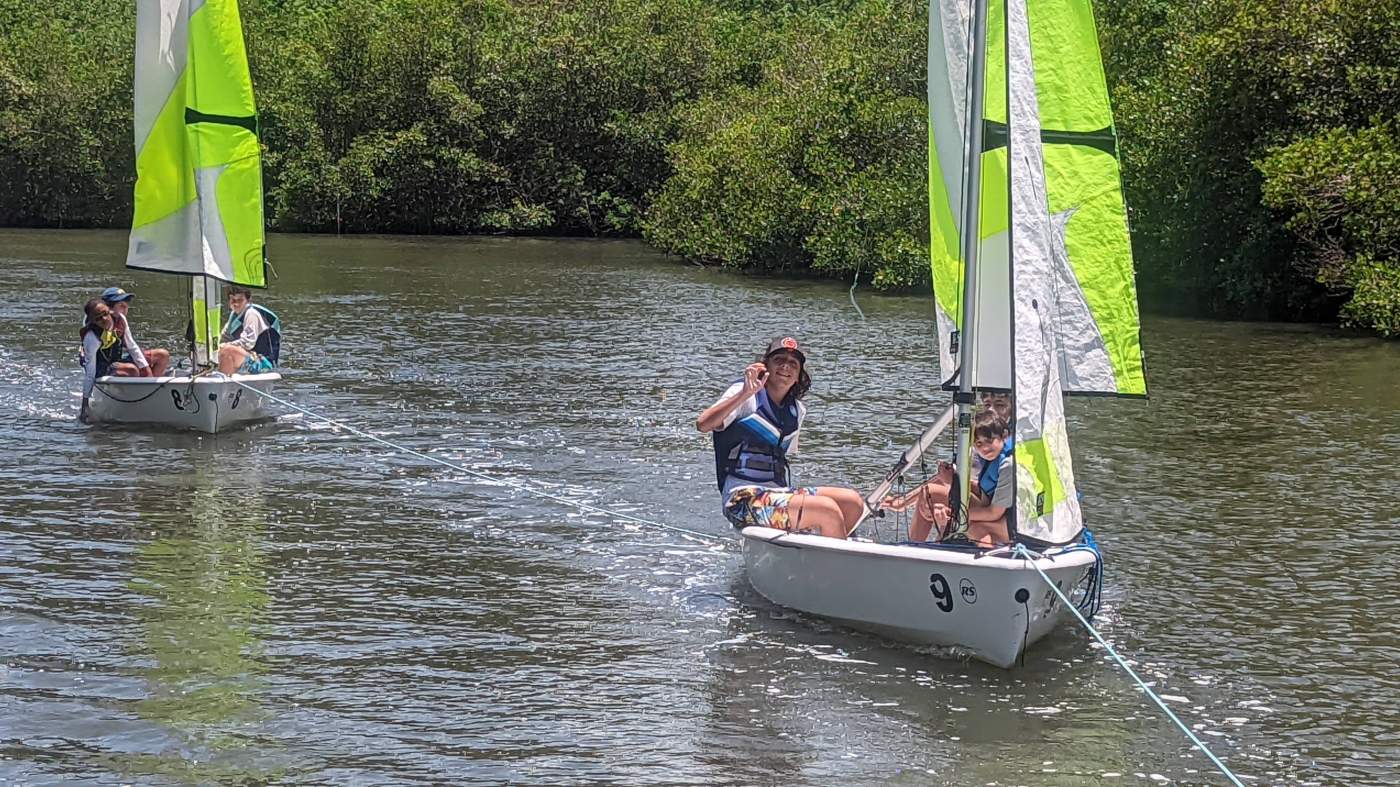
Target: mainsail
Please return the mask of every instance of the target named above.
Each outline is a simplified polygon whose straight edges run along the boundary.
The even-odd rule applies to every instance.
[[[969,391],[1010,391],[1014,396],[1016,485],[1014,535],[1046,543],[1066,543],[1082,530],[1063,409],[1064,393],[1145,395],[1137,305],[1112,123],[1089,0],[981,0],[932,0],[929,18],[928,84],[930,121],[929,172],[931,255],[943,385]],[[959,446],[965,457],[968,440],[964,431]]]
[[[258,121],[236,0],[139,0],[137,11],[134,120],[137,176],[127,267],[190,275],[195,343],[200,362],[207,362],[217,344],[219,325],[218,281],[257,287],[267,286]]]

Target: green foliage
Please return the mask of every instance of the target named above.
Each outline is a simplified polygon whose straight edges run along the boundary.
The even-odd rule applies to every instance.
[[[739,268],[861,278],[883,288],[927,286],[925,6],[878,0],[242,0],[242,13],[261,115],[267,210],[273,229],[297,231],[637,235],[685,257]],[[1395,334],[1397,203],[1377,184],[1395,170],[1395,116],[1400,97],[1400,3],[1369,0],[1200,0],[1119,0],[1096,3],[1106,67],[1114,97],[1140,287],[1147,304],[1194,304],[1194,312],[1277,318],[1335,318]],[[0,0],[0,225],[124,226],[131,212],[131,48],[135,14],[131,0]]]
[[[1274,318],[1327,318],[1337,312],[1336,287],[1321,286],[1309,268],[1294,263],[1306,241],[1262,200],[1266,177],[1257,164],[1278,148],[1335,128],[1361,128],[1376,113],[1400,106],[1400,46],[1392,32],[1400,26],[1400,4],[1355,0],[1332,0],[1302,4],[1280,0],[1214,0],[1197,4],[1165,3],[1160,0],[1131,0],[1113,7],[1105,38],[1124,155],[1125,178],[1143,294],[1162,302],[1195,302],[1203,312]]]
[[[1400,115],[1359,131],[1334,129],[1278,149],[1259,165],[1264,177],[1263,200],[1268,206],[1292,214],[1285,225],[1302,241],[1294,266],[1330,289],[1353,294],[1342,310],[1343,321],[1391,336],[1400,336],[1400,221],[1400,191],[1395,187],[1400,161]]]
[[[679,111],[680,137],[671,149],[674,172],[657,195],[645,225],[646,237],[657,245],[692,258],[763,270],[811,270],[839,276],[862,270],[880,287],[907,286],[928,281],[926,191],[926,127],[922,80],[925,34],[921,13],[909,5],[872,0],[841,11],[819,6],[790,20],[788,29],[775,36],[756,82],[719,91]]]
[[[121,31],[134,25],[134,9],[130,3],[94,0],[65,6],[0,0],[0,185],[0,224],[78,226],[124,221],[128,218],[134,156],[131,143],[131,33]]]

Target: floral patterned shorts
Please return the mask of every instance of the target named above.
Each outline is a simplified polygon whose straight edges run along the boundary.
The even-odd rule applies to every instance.
[[[788,530],[794,525],[790,520],[789,507],[795,497],[802,494],[816,495],[817,487],[767,488],[759,486],[741,486],[733,489],[724,503],[723,510],[727,519],[738,528],[757,526]]]

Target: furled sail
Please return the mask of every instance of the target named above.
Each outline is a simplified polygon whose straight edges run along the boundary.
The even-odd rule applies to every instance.
[[[253,287],[266,286],[261,171],[257,116],[236,0],[139,0],[137,12],[134,119],[137,174],[134,213],[127,260],[128,267],[200,276]]]
[[[1071,542],[1083,529],[1062,400],[1066,393],[1145,395],[1137,305],[1111,116],[1088,0],[934,0],[930,12],[928,75],[930,124],[929,173],[931,254],[943,385],[968,390],[1007,391],[1013,394],[1016,496],[1012,533],[1020,539],[1049,544]],[[986,40],[974,41],[973,13],[985,13]],[[981,96],[981,126],[969,108]],[[959,451],[971,450],[964,431]]]

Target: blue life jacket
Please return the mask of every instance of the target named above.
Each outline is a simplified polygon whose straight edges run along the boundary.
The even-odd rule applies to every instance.
[[[250,303],[247,308],[258,310],[268,327],[255,340],[253,352],[262,357],[268,359],[275,367],[280,359],[280,346],[281,338],[280,321],[275,313],[260,305]],[[243,314],[231,315],[223,331],[223,341],[233,341],[237,339],[243,328]]]
[[[978,486],[984,496],[990,501],[998,484],[1000,467],[1003,461],[1012,454],[1014,447],[1014,436],[1008,436],[1000,453],[994,460],[989,462],[984,460],[983,465],[978,477]]]
[[[785,448],[800,427],[800,413],[796,401],[784,408],[770,401],[765,389],[760,389],[755,396],[756,412],[736,420],[728,427],[713,434],[713,442],[718,488],[723,491],[726,479],[732,477],[757,484],[784,486],[790,484]]]

